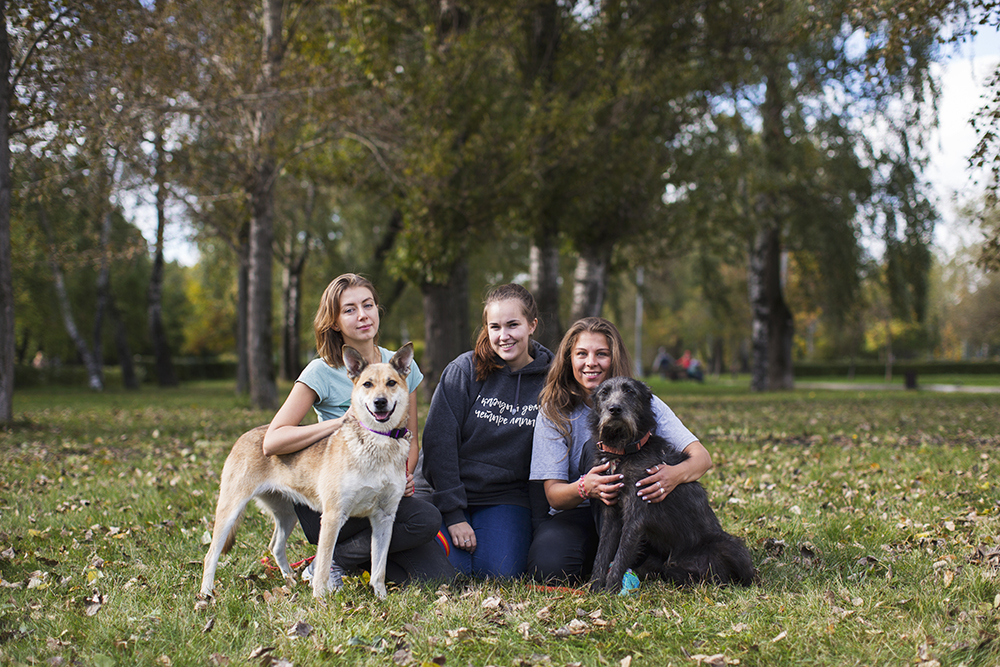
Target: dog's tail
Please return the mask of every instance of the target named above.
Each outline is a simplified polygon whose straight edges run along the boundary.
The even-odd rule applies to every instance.
[[[222,555],[227,555],[235,543],[237,531],[242,522],[245,511],[241,511],[230,528],[225,541],[222,547],[221,552]]]

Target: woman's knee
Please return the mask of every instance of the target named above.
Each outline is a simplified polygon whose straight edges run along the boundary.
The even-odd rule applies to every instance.
[[[397,508],[396,523],[403,525],[409,534],[417,536],[426,536],[428,540],[433,537],[441,527],[442,519],[439,510],[431,503],[415,497],[404,497]]]

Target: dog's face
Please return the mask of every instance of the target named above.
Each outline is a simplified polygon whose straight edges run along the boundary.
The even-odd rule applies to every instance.
[[[595,438],[608,444],[629,443],[638,439],[655,425],[650,406],[652,395],[649,387],[640,381],[625,377],[614,377],[602,382],[592,394],[593,409],[590,416],[590,427]]]
[[[343,356],[348,375],[355,385],[352,394],[352,405],[356,418],[370,428],[376,430],[395,429],[405,426],[408,416],[408,404],[409,392],[406,381],[413,355],[413,343],[406,343],[392,358],[389,363],[368,364],[357,350],[348,346],[343,347]]]

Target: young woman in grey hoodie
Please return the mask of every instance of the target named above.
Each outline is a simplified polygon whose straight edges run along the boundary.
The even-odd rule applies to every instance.
[[[531,338],[537,325],[537,306],[529,291],[514,283],[491,289],[484,302],[483,321],[474,350],[458,357],[445,368],[430,405],[423,433],[423,475],[433,489],[432,500],[442,514],[444,533],[451,542],[449,558],[457,571],[470,575],[489,577],[516,577],[525,573],[532,536],[532,520],[528,481],[534,424],[538,411],[538,397],[554,354]]]

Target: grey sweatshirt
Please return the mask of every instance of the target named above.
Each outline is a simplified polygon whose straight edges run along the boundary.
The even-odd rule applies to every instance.
[[[532,341],[532,362],[514,373],[506,366],[493,373],[483,382],[476,382],[472,351],[461,355],[446,367],[432,399],[422,436],[423,454],[423,474],[434,490],[432,500],[441,512],[446,526],[466,521],[463,510],[470,506],[507,504],[529,507],[528,482],[534,426],[538,411],[538,396],[543,386],[553,354],[539,343]]]

